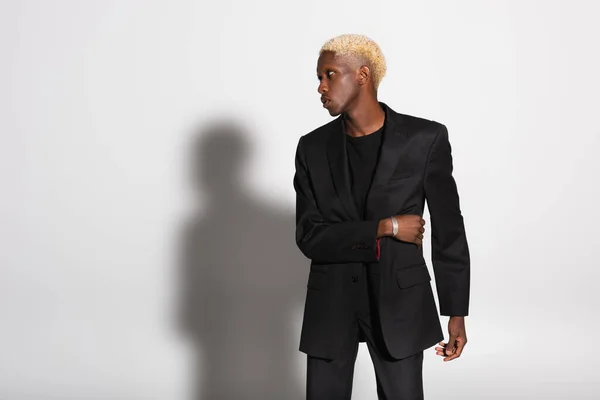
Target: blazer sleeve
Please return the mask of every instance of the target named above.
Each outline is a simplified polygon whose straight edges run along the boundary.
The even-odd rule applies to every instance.
[[[293,183],[296,194],[296,243],[303,254],[314,262],[321,263],[369,263],[378,262],[379,256],[379,240],[377,236],[379,221],[352,221],[331,223],[325,220],[318,208],[313,191],[302,142],[303,138],[300,138],[296,151],[295,164],[295,173]]]
[[[470,256],[463,219],[460,209],[458,192],[456,183],[452,175],[453,168],[451,152],[447,128],[440,124],[429,153],[425,173],[424,189],[431,219],[432,260],[440,308],[440,314],[446,316],[467,316],[469,305],[470,279]]]

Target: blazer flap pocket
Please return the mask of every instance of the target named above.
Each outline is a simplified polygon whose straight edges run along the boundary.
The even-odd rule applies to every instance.
[[[314,289],[320,289],[324,286],[325,280],[327,277],[326,273],[318,272],[310,270],[307,286],[307,288]]]
[[[408,288],[413,286],[431,281],[431,277],[427,268],[426,264],[421,264],[423,265],[413,266],[408,268],[402,269],[396,271],[396,278],[398,286],[403,289]]]
[[[412,168],[399,168],[394,171],[394,172],[390,178],[390,180],[394,180],[406,178],[412,176],[414,172]]]

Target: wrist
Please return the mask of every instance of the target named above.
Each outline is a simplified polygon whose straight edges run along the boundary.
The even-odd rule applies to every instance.
[[[392,223],[390,218],[386,218],[381,220],[380,220],[378,228],[377,236],[378,238],[388,236],[392,236]]]

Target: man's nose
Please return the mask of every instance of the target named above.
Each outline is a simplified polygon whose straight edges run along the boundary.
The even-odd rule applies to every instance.
[[[322,95],[328,91],[328,88],[324,81],[321,81],[318,87],[318,93]]]

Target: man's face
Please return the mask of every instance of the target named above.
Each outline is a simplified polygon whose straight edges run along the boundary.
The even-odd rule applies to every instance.
[[[324,108],[328,110],[331,116],[336,116],[344,112],[346,112],[358,95],[360,87],[358,82],[359,72],[358,68],[353,68],[353,60],[347,57],[337,56],[333,53],[328,51],[322,53],[318,59],[317,70],[317,76],[320,82],[318,88]]]

